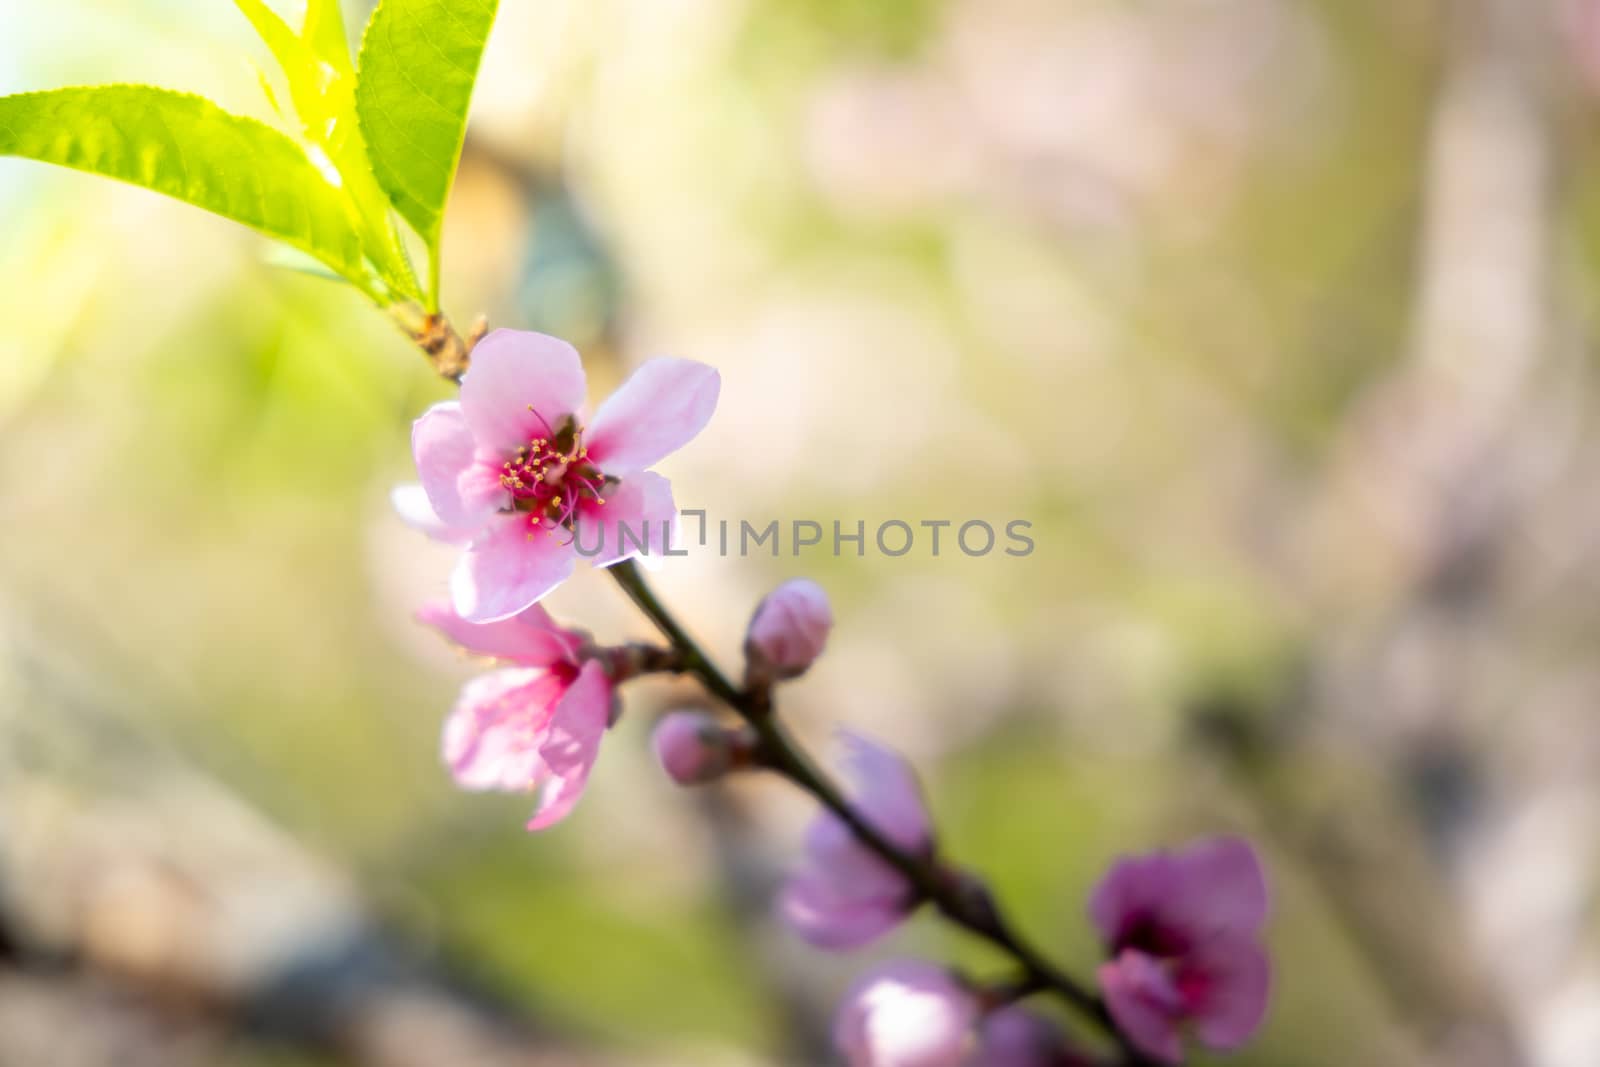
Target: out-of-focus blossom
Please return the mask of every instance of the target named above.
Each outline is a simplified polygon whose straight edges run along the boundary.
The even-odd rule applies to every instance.
[[[834,1024],[834,1042],[851,1067],[957,1067],[966,1062],[979,1009],[978,999],[946,970],[921,961],[905,960],[888,963],[864,975],[849,991],[840,1005]]]
[[[1259,938],[1269,907],[1265,876],[1253,847],[1239,838],[1206,839],[1176,851],[1161,851],[1119,860],[1099,883],[1090,902],[1090,916],[1109,947],[1112,958],[1098,970],[1109,1010],[1124,1033],[1149,1056],[1174,1064],[1182,1060],[1181,1032],[1187,1028],[1207,1047],[1223,1051],[1239,1048],[1257,1031],[1266,1012],[1270,983],[1270,962]]]
[[[780,914],[805,941],[822,948],[845,949],[863,946],[895,928],[918,902],[913,888],[901,874],[858,840],[848,826],[830,812],[821,813],[809,829],[805,844],[807,865],[789,879],[780,899]],[[913,853],[929,854],[933,847],[931,825],[914,772],[897,754],[864,738],[845,733],[845,765],[856,786],[851,800],[860,816],[894,844]]]
[[[496,330],[477,345],[458,400],[434,405],[413,426],[412,443],[421,482],[436,521],[411,521],[449,540],[466,540],[468,546],[450,581],[453,605],[462,618],[483,623],[512,616],[540,600],[570,575],[580,554],[602,568],[643,553],[657,556],[667,547],[677,514],[668,481],[647,468],[696,437],[714,412],[720,385],[716,370],[688,360],[656,359],[641,366],[584,427],[577,415],[586,397],[586,379],[576,350],[564,341],[539,333]]]
[[[1064,1031],[1053,1022],[1022,1007],[1010,1006],[995,1011],[984,1018],[979,1029],[979,1052],[973,1063],[974,1067],[1090,1067],[1093,1061],[1071,1045]]]
[[[580,799],[612,712],[613,687],[600,661],[579,659],[583,635],[557,626],[542,607],[536,605],[511,618],[489,623],[472,623],[444,604],[423,609],[418,616],[468,651],[517,664],[490,672],[466,683],[445,725],[442,740],[443,757],[457,783],[465,789],[538,793],[535,809],[527,829],[542,830],[564,818]]]
[[[789,679],[804,673],[823,651],[834,620],[827,596],[818,584],[807,579],[793,579],[782,584],[764,598],[754,612],[746,636],[745,651],[752,677],[766,680]]]
[[[652,736],[653,746],[659,762],[668,775],[679,785],[702,784],[716,780],[735,767],[748,752],[748,745],[740,733],[720,723],[710,715],[700,711],[679,711],[668,714],[656,726]]]

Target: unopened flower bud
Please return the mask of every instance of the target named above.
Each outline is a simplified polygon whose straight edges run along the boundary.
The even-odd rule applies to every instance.
[[[831,607],[821,587],[807,579],[793,579],[773,590],[757,607],[748,630],[745,645],[750,680],[768,682],[796,677],[804,672],[822,652],[833,623]]]
[[[665,772],[679,785],[693,785],[714,781],[744,762],[749,750],[747,740],[739,731],[724,726],[707,713],[696,711],[679,711],[666,715],[656,726],[652,740],[656,755]]]
[[[886,963],[862,977],[849,991],[837,1011],[833,1029],[834,1045],[852,1067],[955,1067],[968,1062],[980,1006],[970,991],[956,978],[937,966],[919,961],[905,960]]]

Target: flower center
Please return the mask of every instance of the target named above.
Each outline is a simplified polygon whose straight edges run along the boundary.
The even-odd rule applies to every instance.
[[[580,502],[585,500],[604,505],[603,491],[608,480],[588,458],[587,450],[582,443],[582,430],[572,417],[567,419],[555,430],[534,410],[545,431],[516,449],[501,466],[500,485],[512,495],[511,509],[529,514],[531,526],[570,527]]]

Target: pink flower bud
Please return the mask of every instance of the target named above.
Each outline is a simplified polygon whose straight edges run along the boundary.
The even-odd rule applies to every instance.
[[[834,1024],[834,1042],[851,1067],[956,1067],[965,1062],[972,1043],[972,1031],[980,1009],[974,995],[945,970],[921,961],[903,960],[886,964],[864,975],[849,991],[840,1006]]]
[[[770,681],[796,677],[804,672],[822,652],[833,623],[833,616],[825,593],[816,583],[806,579],[795,579],[778,586],[757,606],[747,633],[745,649],[752,678]]]
[[[653,744],[658,760],[665,771],[677,784],[686,786],[714,781],[736,765],[742,755],[738,736],[709,715],[699,711],[678,711],[665,716],[657,725],[653,734]]]

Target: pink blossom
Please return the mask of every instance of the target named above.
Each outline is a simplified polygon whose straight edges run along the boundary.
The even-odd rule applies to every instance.
[[[971,1046],[971,1032],[980,1008],[974,995],[946,971],[925,962],[906,960],[888,963],[864,975],[844,997],[834,1021],[834,1042],[851,1067],[961,1067]]]
[[[418,615],[468,651],[513,663],[467,682],[443,729],[442,756],[458,784],[464,789],[538,792],[535,808],[527,829],[541,830],[563,819],[578,802],[598,753],[612,708],[613,687],[600,661],[579,659],[583,635],[557,626],[537,604],[508,619],[478,624],[462,618],[449,606],[437,605],[423,609]]]
[[[643,364],[585,425],[578,415],[586,397],[586,380],[576,349],[556,338],[532,332],[496,330],[477,345],[458,400],[432,406],[412,427],[413,453],[433,518],[423,521],[413,513],[411,521],[448,540],[466,540],[466,549],[450,581],[453,604],[461,618],[480,623],[510,617],[540,600],[572,573],[580,554],[596,566],[609,566],[638,554],[659,555],[666,547],[677,515],[668,481],[648,468],[695,437],[714,412],[720,384],[716,370],[691,360],[657,359]]]
[[[1270,986],[1270,963],[1259,937],[1268,915],[1268,894],[1262,867],[1252,847],[1240,838],[1207,839],[1175,851],[1160,851],[1119,860],[1096,887],[1090,903],[1090,915],[1113,956],[1098,972],[1110,1011],[1124,1034],[1148,1055],[1172,1064],[1182,1061],[1181,1029],[1187,1025],[1208,1048],[1225,1051],[1239,1048],[1253,1036],[1265,1016]]]
[[[740,736],[703,711],[680,711],[668,714],[657,725],[652,736],[653,746],[659,762],[668,775],[679,785],[701,784],[715,780],[734,767],[744,754]]]
[[[1053,1022],[1022,1007],[1010,1006],[998,1009],[984,1018],[979,1029],[980,1053],[973,1063],[982,1067],[1090,1067],[1093,1061],[1072,1046],[1063,1030]]]
[[[802,674],[822,653],[834,620],[826,594],[815,582],[805,579],[794,579],[780,585],[761,601],[754,613],[747,632],[745,649],[752,676],[769,680],[791,678]]]
[[[846,949],[863,946],[895,928],[917,903],[914,889],[901,874],[858,840],[848,826],[830,812],[823,812],[810,827],[805,844],[807,866],[789,879],[780,898],[780,914],[803,939],[821,948]],[[845,733],[845,764],[857,787],[852,798],[857,813],[891,842],[912,853],[929,854],[933,847],[930,822],[914,772],[898,755],[864,738]]]
[[[390,494],[390,502],[395,511],[406,524],[436,540],[454,544],[464,544],[470,540],[474,531],[470,529],[449,527],[435,512],[421,483],[408,483],[393,487]]]

